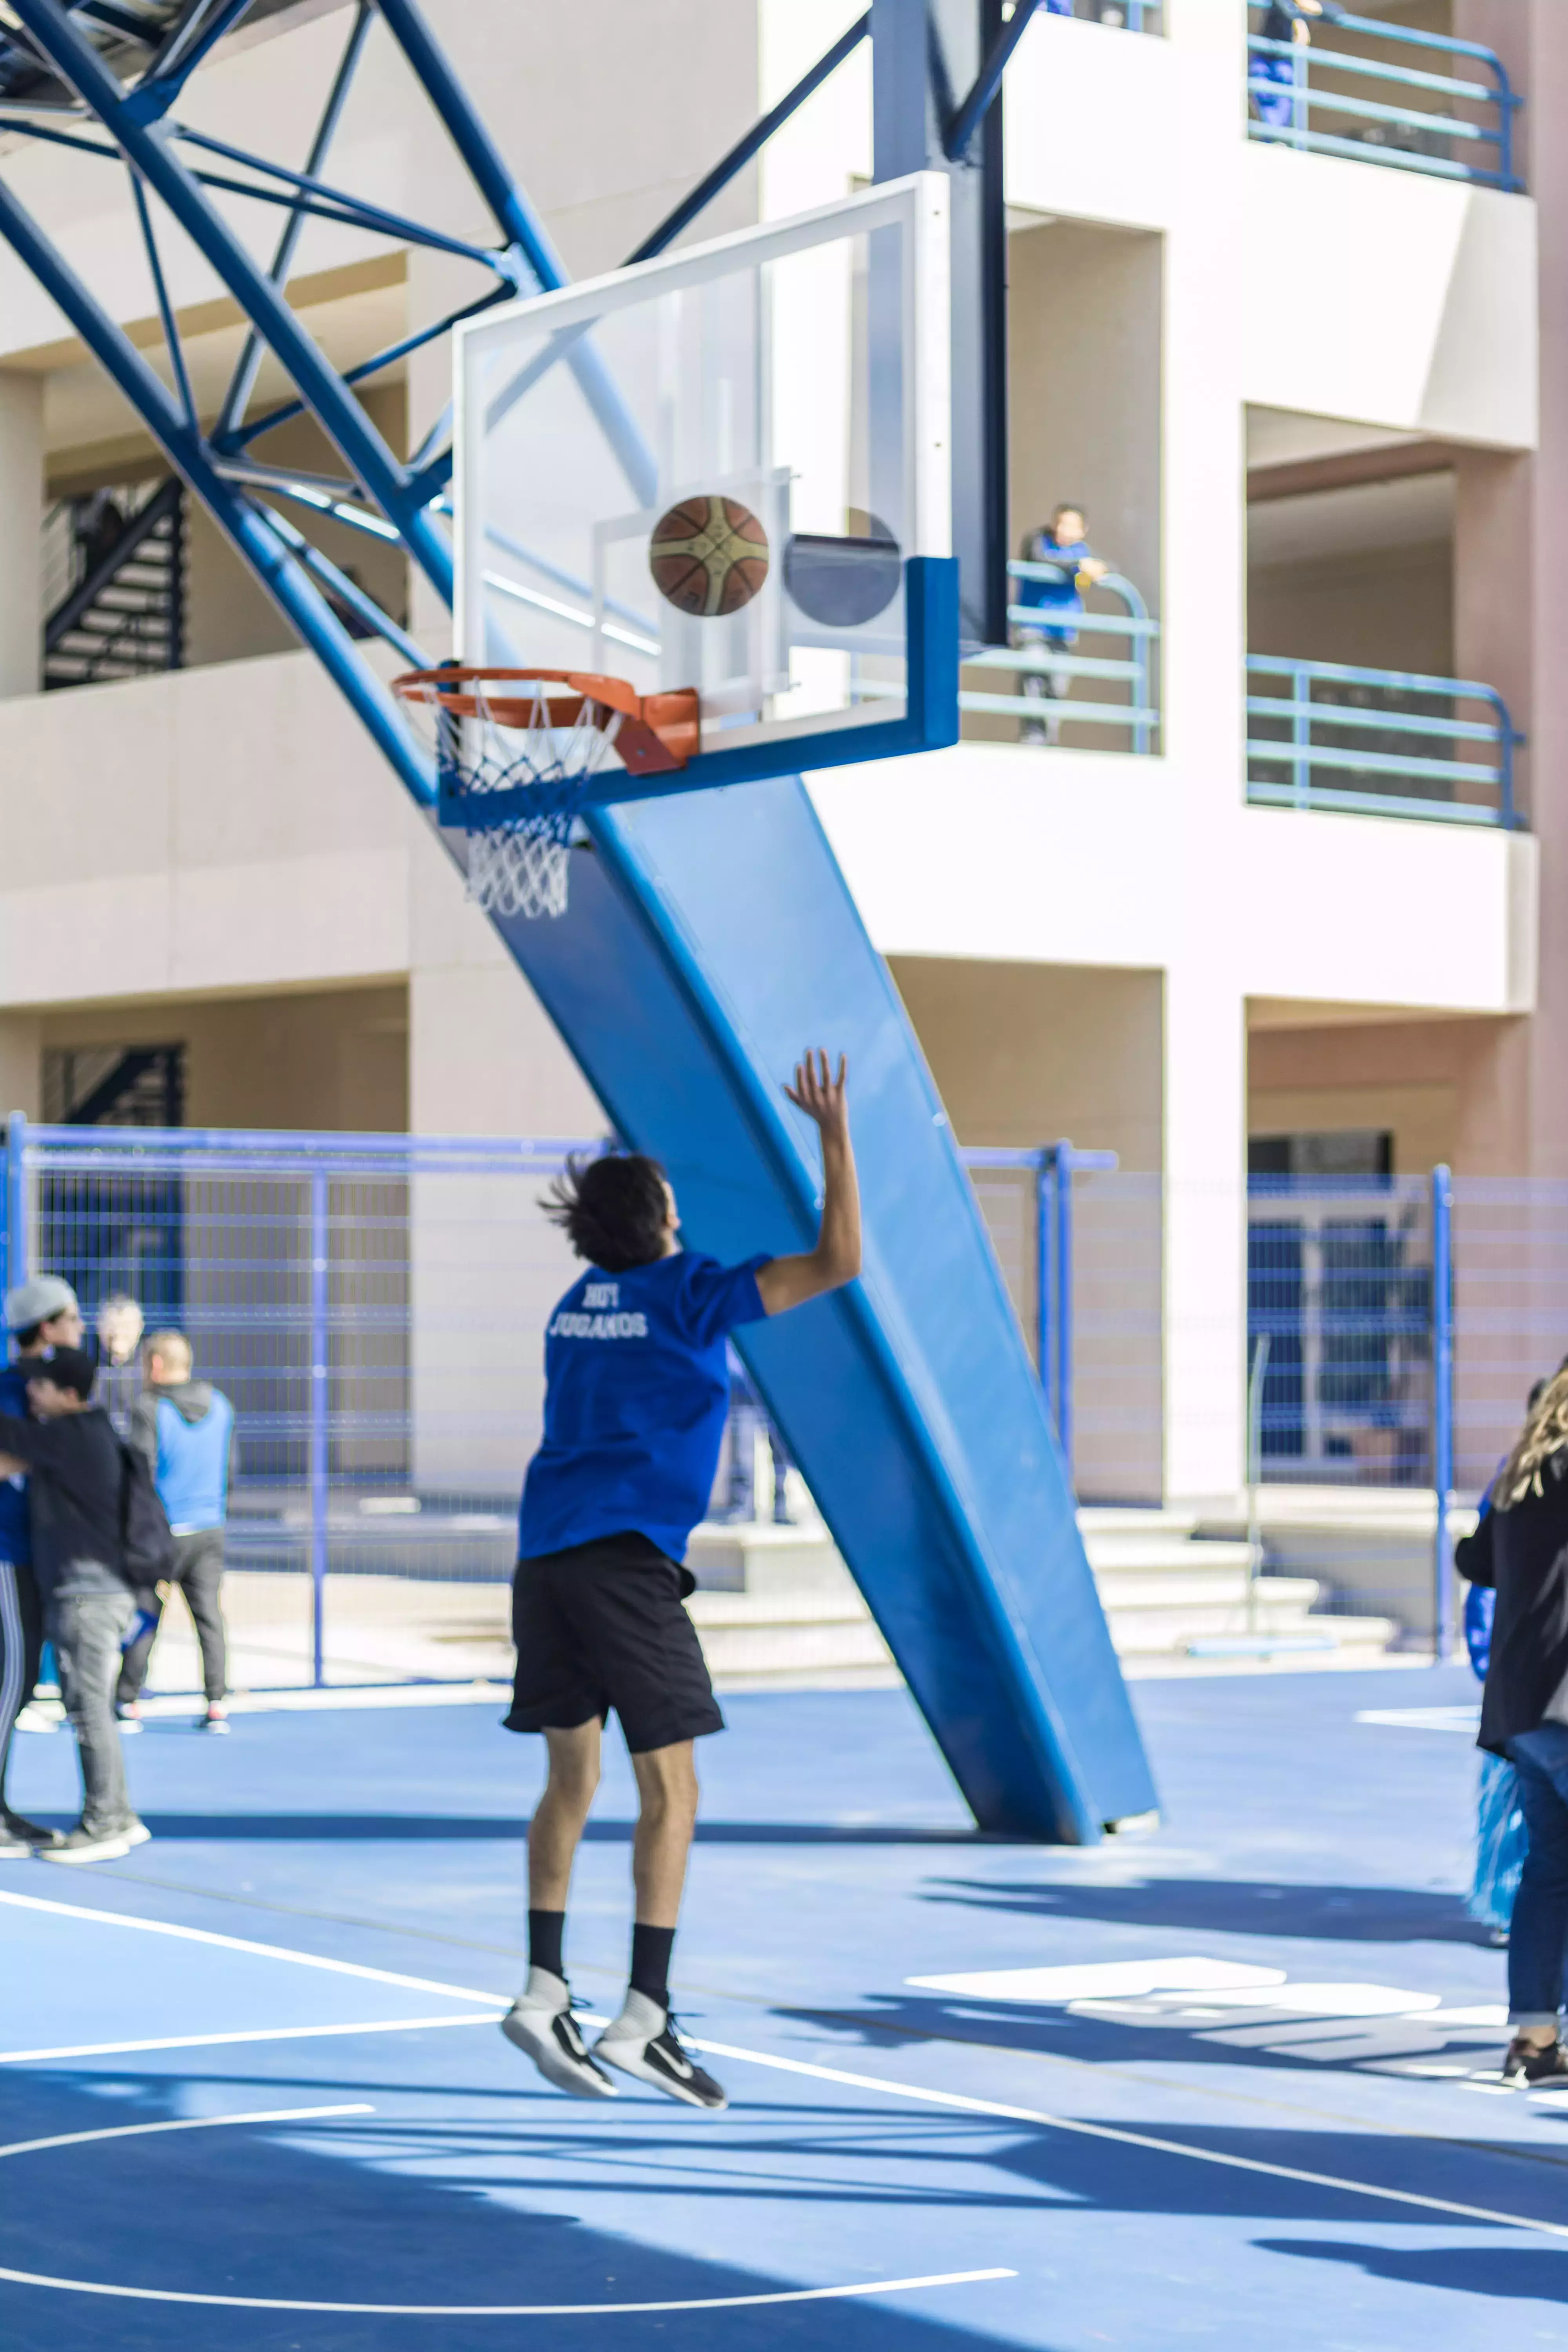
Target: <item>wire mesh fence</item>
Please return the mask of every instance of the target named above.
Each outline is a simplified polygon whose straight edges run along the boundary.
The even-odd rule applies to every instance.
[[[521,1476],[541,1434],[543,1326],[577,1267],[540,1202],[574,1143],[34,1127],[14,1121],[7,1146],[7,1268],[63,1273],[91,1319],[108,1297],[134,1297],[148,1327],[189,1336],[198,1371],[235,1402],[242,1464],[232,1498],[226,1595],[238,1685],[491,1677],[510,1671],[507,1604]],[[1171,1573],[1158,1604],[1244,1576],[1248,1625],[1260,1621],[1254,1579],[1277,1616],[1293,1592],[1319,1639],[1330,1614],[1359,1622],[1362,1637],[1426,1643],[1456,1612],[1445,1554],[1515,1432],[1531,1386],[1568,1351],[1568,1184],[1473,1179],[1264,1177],[1225,1192],[1197,1281],[1171,1282],[1173,1248],[1192,1249],[1191,1202],[1160,1178],[1059,1146],[965,1153],[980,1206],[1068,1458],[1089,1530],[1116,1523],[1115,1572]],[[716,1631],[765,1667],[806,1640],[868,1672],[888,1664],[800,1480],[736,1369],[731,1433],[711,1516],[698,1563]],[[1205,1416],[1237,1434],[1227,1473],[1200,1505],[1163,1512],[1173,1431]],[[195,1646],[172,1611],[155,1677],[170,1687],[195,1686]],[[105,1371],[107,1401],[123,1423],[141,1378],[135,1363]],[[760,1575],[741,1539],[773,1547]]]

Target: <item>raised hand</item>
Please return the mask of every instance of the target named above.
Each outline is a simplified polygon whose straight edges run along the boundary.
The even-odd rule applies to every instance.
[[[786,1097],[821,1129],[825,1137],[847,1135],[847,1057],[840,1054],[836,1075],[831,1075],[828,1057],[823,1049],[808,1050],[801,1063],[796,1066],[794,1085],[785,1087]]]

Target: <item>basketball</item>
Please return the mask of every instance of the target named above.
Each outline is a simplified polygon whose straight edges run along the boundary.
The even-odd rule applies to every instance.
[[[741,502],[723,496],[696,496],[683,500],[661,516],[649,541],[649,569],[658,590],[677,610],[699,617],[724,617],[742,610],[759,593],[767,576],[771,558],[767,536],[758,519]]]

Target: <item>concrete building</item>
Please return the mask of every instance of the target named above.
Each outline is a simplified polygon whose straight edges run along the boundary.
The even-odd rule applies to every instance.
[[[1083,637],[1080,658],[1151,646],[1155,723],[1071,717],[1050,747],[1019,740],[1018,715],[976,704],[951,752],[820,775],[814,793],[866,916],[896,975],[963,1142],[1031,1145],[1063,1134],[1158,1181],[1151,1461],[1121,1487],[1178,1503],[1236,1493],[1245,1474],[1247,1153],[1372,1152],[1384,1167],[1568,1175],[1568,1113],[1556,1069],[1568,1007],[1568,952],[1542,924],[1542,898],[1568,840],[1554,793],[1568,684],[1557,646],[1568,608],[1552,435],[1568,348],[1552,310],[1562,162],[1538,135],[1568,74],[1562,0],[1394,0],[1366,11],[1396,30],[1487,45],[1512,79],[1512,186],[1464,176],[1453,137],[1357,145],[1409,92],[1368,74],[1375,110],[1263,139],[1249,110],[1244,0],[1173,0],[1138,11],[1094,4],[1031,22],[1006,81],[1014,540],[1071,499],[1154,625],[1142,637]],[[528,990],[345,708],[198,510],[184,515],[181,666],[158,669],[65,635],[44,658],[45,626],[104,491],[127,514],[165,469],[29,275],[0,250],[0,493],[13,547],[0,601],[0,1097],[33,1115],[62,1115],[138,1046],[174,1047],[190,1123],[574,1136],[603,1118]],[[611,267],[858,13],[858,0],[432,0],[428,13],[576,274]],[[313,223],[289,299],[341,365],[440,313],[466,267]],[[217,136],[298,112],[300,150],[342,37],[346,0],[296,0],[226,43],[195,79],[185,111]],[[165,373],[155,299],[113,176],[63,152],[3,141],[0,166]],[[696,235],[842,196],[871,173],[869,55],[862,47],[699,223]],[[438,134],[375,34],[340,133],[335,168],[382,200],[468,223]],[[1389,675],[1355,687],[1358,736],[1343,772],[1248,751],[1248,700],[1332,694],[1244,669],[1253,654]],[[237,316],[194,250],[171,238],[166,260],[199,407],[216,402],[243,341]],[[322,521],[311,534],[438,646],[442,624],[394,551]],[[395,446],[416,442],[446,398],[444,360],[420,354],[380,381],[376,419]],[[1520,734],[1516,825],[1496,823],[1498,789],[1451,772],[1499,760],[1494,707],[1442,697],[1434,679],[1494,688]],[[1435,58],[1363,31],[1340,39],[1372,68]],[[272,436],[277,461],[311,466],[313,427]],[[1074,700],[1125,697],[1079,672]],[[1486,126],[1499,110],[1459,99],[1456,118]],[[972,669],[972,695],[1016,682]]]

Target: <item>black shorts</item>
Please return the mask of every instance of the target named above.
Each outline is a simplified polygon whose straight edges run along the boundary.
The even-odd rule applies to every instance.
[[[724,1728],[697,1633],[681,1601],[694,1587],[690,1577],[644,1535],[626,1531],[519,1562],[514,1574],[512,1624],[517,1654],[513,1704],[504,1727],[517,1732],[568,1729],[616,1712],[630,1752],[645,1752]]]

